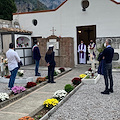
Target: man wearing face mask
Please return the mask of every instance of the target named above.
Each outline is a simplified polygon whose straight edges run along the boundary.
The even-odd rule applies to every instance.
[[[96,56],[95,54],[96,48],[96,44],[92,41],[94,40],[90,40],[90,44],[88,46],[88,51],[90,54],[90,61],[91,61],[96,58],[94,57]]]
[[[36,39],[34,42],[35,44],[32,49],[33,53],[33,57],[35,61],[35,65],[36,63],[35,68],[35,76],[40,76],[42,75],[38,72],[39,66],[39,62],[41,58],[39,47],[38,48],[39,43]]]
[[[86,64],[86,46],[83,42],[83,40],[81,40],[81,44],[78,45],[79,58],[79,63],[84,64]]]
[[[113,93],[113,84],[112,69],[112,59],[114,54],[114,50],[111,46],[111,39],[107,39],[106,42],[106,47],[102,53],[101,56],[102,59],[104,59],[105,63],[104,80],[105,78],[105,91],[101,92],[101,94],[109,94],[110,92]],[[109,87],[109,83],[110,82],[110,87],[111,88],[107,88]],[[108,77],[109,79],[111,81],[109,81],[108,81]]]

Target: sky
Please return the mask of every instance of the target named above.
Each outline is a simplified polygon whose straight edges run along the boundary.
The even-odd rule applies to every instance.
[[[115,0],[113,1],[120,2],[120,0]]]

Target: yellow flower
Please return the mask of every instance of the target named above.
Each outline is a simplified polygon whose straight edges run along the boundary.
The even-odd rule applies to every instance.
[[[57,105],[58,104],[58,100],[53,98],[52,99],[48,99],[44,101],[43,105],[47,108],[51,108]]]
[[[80,78],[83,78],[87,76],[84,74],[79,75]]]

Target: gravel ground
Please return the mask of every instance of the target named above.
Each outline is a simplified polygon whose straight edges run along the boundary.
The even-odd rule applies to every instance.
[[[84,85],[66,102],[47,120],[120,120],[120,75],[119,73],[115,73],[113,74],[114,82],[114,93],[112,93],[109,95],[102,95],[100,92],[104,90],[104,80],[102,76],[100,80],[96,85]]]

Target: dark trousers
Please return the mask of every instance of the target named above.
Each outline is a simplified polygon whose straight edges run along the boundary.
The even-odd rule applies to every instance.
[[[110,89],[113,89],[113,83],[112,70],[112,63],[108,63],[107,65],[106,63],[106,72],[105,73],[107,74],[104,75],[105,83],[105,88],[106,86],[105,90],[108,90],[109,85],[109,81],[110,81]],[[109,79],[110,80],[108,80],[108,79]]]
[[[35,68],[35,75],[39,74],[38,73],[39,65],[39,60],[35,60],[35,65],[36,63]]]
[[[14,85],[14,84],[17,72],[18,72],[18,68],[13,69],[11,72],[10,70],[11,74],[8,86],[10,89],[15,86]]]
[[[54,68],[56,67],[52,66],[49,66],[48,69],[48,82],[54,82]]]

